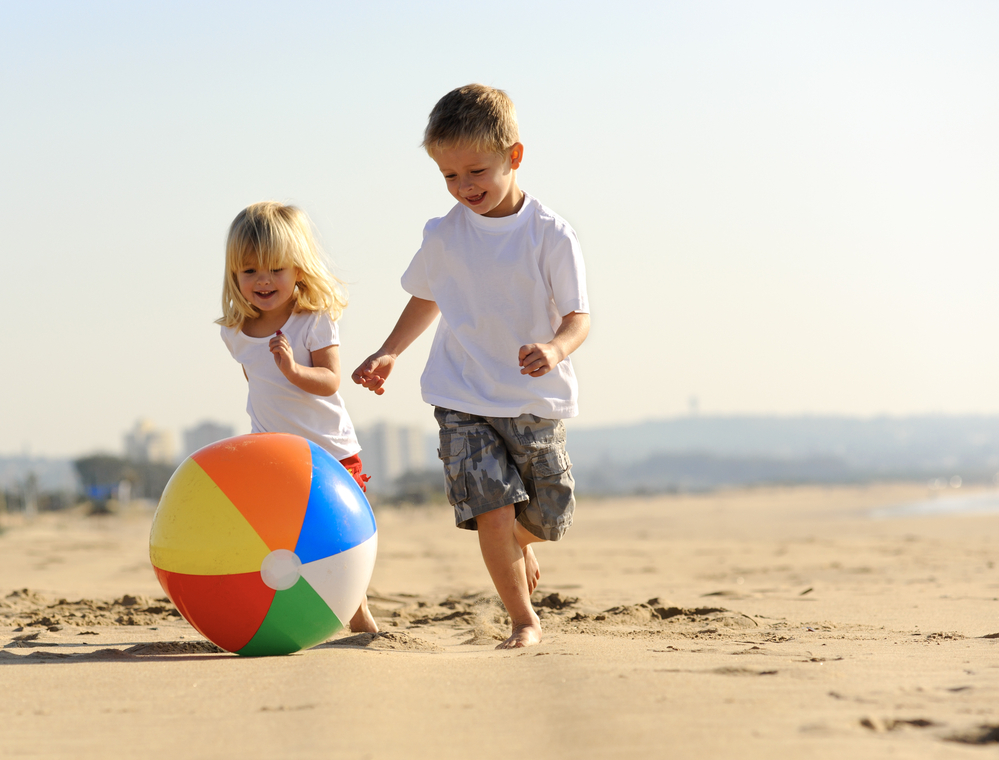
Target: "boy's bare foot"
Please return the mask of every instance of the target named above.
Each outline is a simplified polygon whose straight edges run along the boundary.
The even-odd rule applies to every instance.
[[[366,594],[362,599],[360,606],[351,619],[349,625],[350,630],[355,633],[364,632],[375,633],[379,630],[376,622],[370,612],[367,605]]]
[[[523,548],[523,552],[525,563],[528,592],[530,595],[537,587],[540,580],[540,567],[532,546],[529,544]]]
[[[514,505],[510,504],[487,512],[477,517],[479,542],[484,562],[502,602],[511,619],[512,635],[496,648],[507,649],[530,646],[541,642],[541,622],[530,603],[530,589],[537,585],[538,567],[533,551],[527,552],[528,541],[522,544],[518,539],[515,532],[516,519]],[[529,556],[532,563],[528,567]]]
[[[500,649],[508,649],[519,648],[536,645],[540,643],[542,639],[542,632],[540,621],[536,619],[533,622],[514,626],[511,636],[495,648]]]

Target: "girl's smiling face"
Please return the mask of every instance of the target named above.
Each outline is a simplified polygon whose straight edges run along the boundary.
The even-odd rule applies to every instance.
[[[523,147],[519,142],[503,153],[483,152],[468,148],[456,147],[446,148],[432,154],[446,181],[448,190],[459,202],[482,216],[501,217],[513,214],[519,210],[524,195],[516,183],[516,172],[522,160]]]
[[[279,311],[283,308],[287,309],[289,314],[294,305],[294,298],[296,282],[300,277],[300,272],[296,267],[288,265],[270,269],[261,269],[259,264],[254,258],[244,262],[237,274],[237,280],[240,292],[247,302],[258,309],[262,314]]]

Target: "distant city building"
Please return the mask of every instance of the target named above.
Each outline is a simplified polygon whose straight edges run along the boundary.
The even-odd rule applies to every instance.
[[[175,461],[175,447],[172,434],[168,431],[155,428],[150,421],[139,419],[133,429],[124,435],[124,453],[126,459],[139,462],[149,462],[170,464]]]
[[[233,426],[208,421],[204,421],[193,427],[183,431],[184,449],[183,456],[186,457],[202,448],[220,440],[234,436],[235,432]]]
[[[394,481],[405,473],[421,471],[427,468],[427,455],[426,434],[421,428],[414,426],[402,426],[383,422],[357,431],[359,441],[362,447],[361,456],[365,473],[372,477],[367,487],[374,492],[382,492],[389,491]]]

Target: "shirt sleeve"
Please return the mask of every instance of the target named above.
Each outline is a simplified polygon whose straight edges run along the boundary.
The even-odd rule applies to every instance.
[[[409,266],[404,273],[401,279],[402,286],[405,291],[418,298],[432,301],[436,300],[431,288],[429,275],[427,257],[436,244],[436,237],[433,233],[439,220],[435,219],[427,223],[424,229],[423,243],[413,258]]]
[[[586,286],[585,269],[580,245],[574,231],[566,225],[556,238],[546,257],[544,270],[550,286],[553,298],[560,315],[564,316],[572,312],[589,313],[590,310]]]
[[[332,346],[339,345],[339,332],[337,324],[328,312],[321,312],[316,315],[306,336],[306,348],[311,352]]]
[[[231,355],[235,356],[234,353],[234,349],[232,341],[233,333],[233,329],[225,326],[220,326],[220,335]]]

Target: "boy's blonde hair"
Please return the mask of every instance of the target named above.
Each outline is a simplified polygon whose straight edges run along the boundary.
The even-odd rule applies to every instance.
[[[456,89],[441,98],[431,111],[421,146],[432,156],[444,149],[455,147],[469,148],[476,151],[502,153],[519,141],[519,131],[514,104],[504,91],[479,84],[471,84]]]
[[[222,298],[223,316],[215,322],[226,327],[241,328],[245,320],[259,318],[260,311],[248,302],[240,292],[237,275],[248,263],[259,269],[274,269],[293,266],[300,270],[300,277],[296,284],[294,311],[329,312],[336,321],[348,303],[340,281],[330,273],[317,246],[310,222],[306,214],[296,207],[273,202],[262,202],[251,205],[239,213],[230,226],[226,246],[226,267]]]

